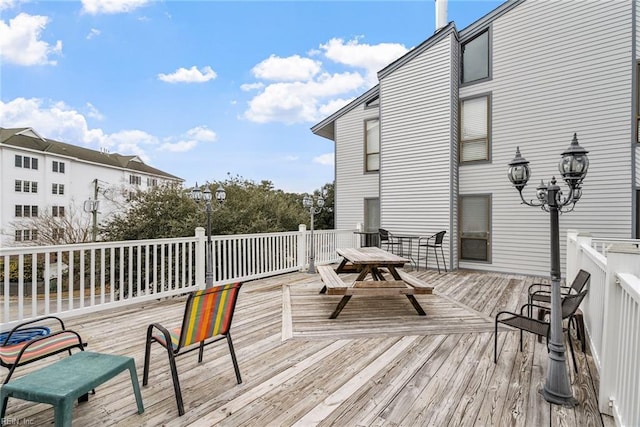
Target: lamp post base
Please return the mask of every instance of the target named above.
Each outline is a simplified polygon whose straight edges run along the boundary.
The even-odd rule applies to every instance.
[[[307,273],[310,274],[316,274],[315,266],[314,261],[314,259],[310,259],[309,267]]]
[[[547,391],[546,386],[538,390],[538,391],[543,397],[547,402],[558,405],[564,406],[570,408],[577,406],[579,402],[571,395],[565,396],[560,396],[553,392]]]

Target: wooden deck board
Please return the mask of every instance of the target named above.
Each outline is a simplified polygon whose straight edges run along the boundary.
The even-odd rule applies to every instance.
[[[518,351],[518,332],[504,328],[498,334],[498,364],[493,364],[493,317],[499,310],[514,310],[526,300],[526,290],[534,278],[518,275],[461,271],[442,274],[429,270],[409,273],[434,286],[434,295],[416,295],[428,316],[417,316],[409,301],[402,295],[376,298],[355,297],[336,320],[327,319],[340,297],[318,294],[322,284],[317,274],[293,273],[246,283],[241,292],[231,333],[244,383],[237,385],[225,341],[206,347],[202,364],[197,363],[197,352],[177,358],[186,414],[178,417],[166,355],[158,345],[152,352],[149,386],[141,388],[146,412],[138,416],[130,382],[116,379],[99,387],[86,404],[74,406],[74,426],[199,426],[380,425],[461,426],[508,425],[603,426],[596,399],[598,379],[590,353],[576,352],[579,374],[575,376],[571,362],[569,366],[574,393],[580,404],[575,408],[562,408],[546,403],[537,391],[544,383],[547,364],[545,343],[525,334],[525,352]],[[67,319],[65,323],[89,341],[89,350],[133,356],[141,378],[146,327],[153,322],[178,326],[183,313],[185,297],[152,302]],[[52,406],[10,399],[6,417],[36,426],[53,423]],[[23,375],[53,360],[49,359],[19,368],[14,376]]]

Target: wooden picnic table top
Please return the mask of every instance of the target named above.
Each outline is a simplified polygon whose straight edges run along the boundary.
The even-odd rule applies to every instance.
[[[362,248],[340,248],[336,249],[336,252],[345,259],[354,264],[364,265],[364,264],[387,265],[395,265],[409,263],[409,259],[399,256],[376,247],[366,247]]]

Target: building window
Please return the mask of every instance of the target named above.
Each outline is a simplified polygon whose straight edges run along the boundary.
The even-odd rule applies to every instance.
[[[375,98],[367,102],[366,101],[365,108],[375,107],[379,107],[379,97],[375,97]]]
[[[52,184],[52,194],[64,195],[64,184]]]
[[[38,206],[36,205],[15,205],[15,216],[18,217],[38,217]]]
[[[54,240],[62,240],[64,237],[64,229],[62,228],[54,228],[52,231],[52,236]]]
[[[479,161],[486,161],[490,160],[490,95],[482,95],[475,97],[461,100],[460,113],[460,163]]]
[[[64,162],[54,161],[52,163],[52,171],[54,172],[61,173],[65,173],[65,164]]]
[[[23,181],[23,192],[29,192],[30,190],[30,182],[28,181]]]
[[[157,186],[157,179],[155,178],[151,178],[147,177],[147,186],[152,187],[153,185],[153,187]]]
[[[135,185],[141,185],[142,180],[141,177],[141,176],[134,175],[130,175],[130,184]]]
[[[380,167],[380,132],[379,119],[365,120],[365,152],[366,172],[379,171]]]
[[[22,205],[15,205],[15,217],[22,217]]]
[[[26,156],[15,155],[15,166],[18,167],[37,170],[38,168],[38,160],[37,158],[33,158]]]
[[[31,192],[33,193],[37,193],[38,191],[38,183],[36,182],[31,182]]]
[[[65,215],[65,207],[63,206],[53,206],[52,209],[52,216],[55,217],[64,217]]]
[[[460,260],[469,261],[478,261],[491,262],[490,249],[491,209],[491,195],[466,195],[460,197],[460,222],[459,226],[460,232]]]
[[[22,241],[22,230],[16,230],[15,233],[15,241],[18,242]]]
[[[20,180],[15,180],[15,192],[22,192],[22,181]]]
[[[462,83],[467,83],[486,79],[490,78],[489,31],[487,30],[472,39],[462,44],[461,50],[462,52]]]

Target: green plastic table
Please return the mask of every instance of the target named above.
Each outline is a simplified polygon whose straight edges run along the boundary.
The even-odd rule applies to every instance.
[[[75,399],[82,401],[87,401],[88,392],[124,371],[128,369],[130,374],[139,414],[143,413],[144,409],[137,376],[134,359],[130,357],[81,351],[45,367],[3,385],[0,391],[0,419],[4,420],[7,403],[9,397],[30,401],[51,404],[55,408],[55,427],[70,427],[73,413],[73,403]]]

